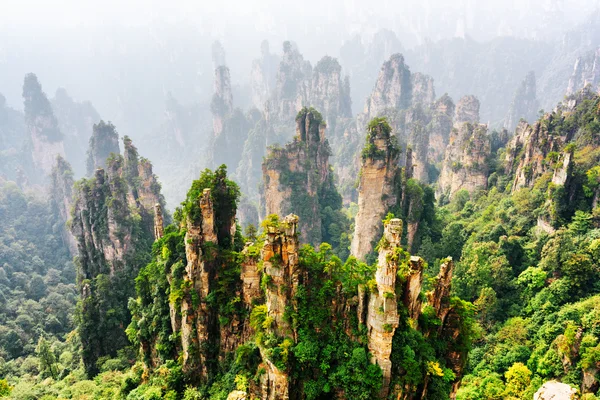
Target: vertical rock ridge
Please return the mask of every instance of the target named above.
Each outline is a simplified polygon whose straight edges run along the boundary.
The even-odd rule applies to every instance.
[[[310,243],[314,246],[321,245],[322,235],[319,196],[324,191],[334,190],[329,162],[330,150],[328,142],[325,137],[325,125],[320,113],[313,109],[304,108],[298,114],[296,121],[296,136],[293,142],[287,144],[282,148],[270,148],[269,152],[262,165],[264,190],[262,195],[261,202],[264,206],[264,215],[296,213],[300,218],[299,230],[303,241]]]
[[[369,295],[369,301],[367,313],[368,346],[372,357],[372,361],[381,367],[383,375],[383,382],[379,398],[386,398],[388,394],[392,371],[392,363],[390,359],[392,351],[392,341],[395,329],[398,327],[399,321],[397,306],[398,302],[396,298],[396,280],[399,258],[397,252],[400,248],[400,242],[402,234],[402,221],[398,219],[392,219],[385,224],[383,238],[379,246],[379,253],[376,274],[375,272],[376,287]]]
[[[399,171],[399,150],[392,135],[390,125],[383,119],[376,119],[369,125],[366,146],[363,150],[361,168],[359,176],[358,199],[359,210],[355,220],[355,228],[350,253],[360,260],[364,260],[366,256],[373,250],[373,242],[377,237],[380,230],[380,224],[390,206],[397,202],[396,182]]]
[[[185,270],[184,281],[185,292],[183,296],[181,313],[182,317],[181,329],[184,371],[189,374],[196,374],[199,380],[204,381],[208,379],[208,370],[207,359],[210,342],[209,330],[214,318],[206,302],[206,298],[210,291],[210,285],[214,278],[214,266],[212,260],[215,255],[215,247],[217,243],[217,236],[214,221],[214,213],[210,189],[205,189],[198,200],[199,216],[188,215],[186,221],[187,231],[185,237],[185,248],[187,263]]]

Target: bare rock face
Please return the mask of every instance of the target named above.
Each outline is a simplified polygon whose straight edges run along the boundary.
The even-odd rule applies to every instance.
[[[66,225],[67,221],[71,218],[71,210],[73,202],[73,187],[74,181],[73,176],[73,172],[69,163],[61,156],[57,156],[56,163],[52,170],[51,179],[52,180],[50,193],[52,206],[55,211],[57,211],[63,223],[61,235],[66,243],[72,256],[77,255],[77,243],[71,232],[67,230]]]
[[[387,109],[405,109],[409,107],[411,102],[412,97],[411,76],[410,71],[404,62],[404,57],[400,54],[394,54],[383,64],[374,89],[365,106],[364,112],[367,120],[380,115]]]
[[[466,122],[471,123],[475,123],[479,122],[479,118],[480,102],[476,97],[472,95],[468,95],[461,98],[457,104],[455,109],[454,126],[461,126]]]
[[[436,282],[433,290],[426,294],[428,302],[434,309],[438,318],[441,320],[440,330],[450,310],[449,299],[451,287],[451,283],[454,267],[453,259],[449,257],[441,264],[439,273],[436,279]]]
[[[568,86],[566,95],[574,95],[578,90],[582,89],[588,85],[590,85],[592,91],[597,92],[600,88],[600,47],[598,49],[578,58],[575,63],[571,77]]]
[[[280,215],[295,213],[299,215],[300,221],[299,230],[303,241],[318,246],[321,242],[321,221],[320,216],[319,193],[323,190],[333,188],[329,164],[330,148],[325,136],[325,126],[322,116],[316,110],[304,108],[298,115],[296,121],[296,136],[293,142],[288,144],[283,148],[271,148],[262,165],[264,190],[261,201],[264,206],[265,215],[275,214]]]
[[[464,122],[460,125],[456,125],[451,134],[449,144],[447,148],[436,193],[437,198],[451,199],[457,191],[465,189],[470,192],[487,187],[488,171],[488,164],[487,160],[491,153],[491,145],[486,125]]]
[[[435,101],[435,94],[434,83],[433,78],[427,75],[418,72],[411,75],[412,101],[413,104],[421,104],[427,106]]]
[[[402,221],[398,219],[392,219],[384,226],[384,238],[379,248],[378,264],[375,276],[377,284],[376,291],[370,293],[367,314],[368,344],[369,350],[372,355],[372,361],[381,367],[383,375],[383,383],[380,393],[380,398],[387,398],[392,372],[392,363],[390,359],[392,348],[392,342],[395,330],[398,326],[399,322],[395,289],[398,266],[398,256],[395,251],[399,249],[402,233]]]
[[[534,400],[573,400],[577,398],[576,394],[576,390],[567,384],[555,381],[549,381],[544,384],[534,395]]]
[[[292,121],[296,113],[305,105],[309,103],[310,95],[312,67],[309,62],[305,60],[296,47],[291,42],[287,41],[283,45],[283,54],[277,74],[274,99],[270,102],[269,115],[268,119],[272,119],[280,121]]]
[[[549,134],[547,129],[548,123],[546,122],[553,118],[551,114],[547,114],[542,120],[538,121],[534,125],[530,125],[525,122],[520,122],[516,129],[514,137],[507,146],[506,159],[505,164],[506,168],[506,172],[513,172],[515,177],[513,182],[512,189],[514,191],[523,187],[528,187],[532,185],[535,180],[545,173],[548,169],[546,158],[550,152],[555,152],[560,151],[565,142],[565,138],[555,135]]]
[[[420,294],[422,286],[424,261],[421,257],[413,256],[410,259],[410,268],[407,275],[403,291],[404,295],[403,300],[403,304],[407,309],[409,318],[416,323],[421,313],[422,302],[421,304]]]
[[[96,168],[105,168],[106,164],[106,161],[110,154],[119,154],[119,137],[115,127],[112,123],[105,123],[103,120],[98,123],[93,125],[93,132],[90,138],[87,156],[87,175],[92,176]]]
[[[351,118],[351,103],[349,82],[341,77],[341,67],[339,63],[336,59],[329,56],[324,56],[315,66],[312,73],[311,100],[310,104],[322,112],[325,117],[325,121],[331,132],[335,132],[338,118]]]
[[[164,236],[164,219],[162,209],[162,207],[160,203],[156,203],[154,207],[155,212],[154,223],[154,235],[156,241]]]
[[[50,174],[57,155],[59,155],[64,158],[65,154],[63,139],[64,137],[59,128],[58,122],[54,114],[50,103],[35,74],[30,73],[25,76],[23,88],[24,108],[25,115],[26,129],[31,140],[33,161],[36,168],[43,174],[42,177]]]
[[[224,118],[233,112],[233,99],[230,74],[229,68],[223,65],[219,65],[215,70],[214,93],[211,102],[211,110],[213,114],[213,132],[216,137],[220,136],[223,132]]]
[[[504,128],[511,132],[514,130],[521,119],[532,122],[536,117],[539,107],[539,103],[536,97],[536,80],[534,71],[530,71],[525,78],[517,90],[514,98],[512,102],[507,116],[504,122]]]
[[[280,59],[275,55],[270,53],[268,40],[261,43],[261,58],[253,61],[251,72],[251,78],[252,100],[255,107],[259,110],[264,111],[265,104],[268,100],[275,86],[275,82],[277,67]]]
[[[451,98],[445,93],[441,98],[436,101],[432,107],[433,111],[432,119],[429,125],[430,134],[429,135],[429,154],[428,158],[432,164],[443,161],[446,149],[448,145],[453,124],[453,118],[455,111],[455,106]]]
[[[387,123],[381,121],[370,126],[366,146],[363,152],[359,184],[358,206],[359,210],[355,220],[355,229],[351,247],[351,254],[361,260],[365,259],[366,255],[373,250],[373,242],[379,235],[381,222],[390,206],[397,202],[396,180],[399,169],[398,163],[399,151],[391,135],[391,129]]]
[[[244,256],[244,260],[242,263],[241,273],[242,287],[242,298],[244,302],[249,308],[253,305],[253,301],[261,297],[260,280],[260,273],[258,269],[259,258],[259,254],[252,254],[251,250],[254,243],[246,243],[244,250],[242,252]]]

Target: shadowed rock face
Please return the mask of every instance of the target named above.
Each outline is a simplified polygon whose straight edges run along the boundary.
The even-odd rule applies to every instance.
[[[123,281],[132,280],[147,261],[142,255],[150,252],[155,229],[154,216],[156,203],[164,204],[156,178],[151,172],[151,164],[146,160],[139,160],[132,144],[125,143],[125,148],[130,150],[125,157],[115,154],[106,161],[106,169],[96,168],[93,178],[84,180],[77,185],[73,197],[71,232],[77,241],[79,271],[78,284],[83,305],[82,314],[96,316],[108,311],[107,307],[116,311],[112,324],[104,324],[102,337],[97,334],[97,327],[87,325],[81,328],[79,334],[83,344],[83,360],[87,371],[92,375],[97,372],[96,362],[98,358],[112,354],[129,343],[122,328],[129,323],[128,299],[135,295],[132,285],[123,285]],[[119,287],[118,291],[107,293],[108,289],[113,290],[113,285]],[[132,178],[131,171],[144,171]]]
[[[34,177],[38,181],[42,178],[50,174],[57,155],[59,155],[64,158],[65,154],[63,136],[59,128],[58,122],[53,112],[51,105],[38,80],[36,75],[30,73],[25,76],[23,90],[24,107],[26,128],[31,141],[33,162],[36,169],[43,174]]]
[[[92,176],[97,168],[105,168],[107,158],[112,154],[119,154],[119,137],[115,127],[112,123],[101,121],[99,123],[93,125],[93,131],[89,141],[89,145],[87,155],[87,175]]]
[[[514,98],[512,102],[507,116],[504,122],[504,128],[511,132],[514,130],[521,119],[531,122],[535,120],[539,108],[539,104],[536,97],[536,80],[534,71],[530,71],[525,78],[517,90]]]
[[[569,81],[566,95],[574,95],[578,90],[582,89],[588,85],[590,85],[592,91],[596,92],[599,90],[600,82],[600,46],[598,49],[578,58],[577,59],[573,68],[573,72]]]
[[[359,210],[355,220],[355,229],[350,253],[362,261],[373,249],[373,242],[379,234],[381,221],[385,216],[389,207],[397,202],[396,180],[399,172],[398,162],[399,158],[399,150],[392,140],[391,131],[382,124],[378,124],[370,128],[367,147],[373,150],[364,154],[362,160],[358,192],[358,202]]]
[[[50,191],[52,206],[58,213],[63,223],[61,230],[61,235],[66,243],[72,256],[77,256],[77,243],[74,237],[66,226],[67,221],[71,218],[71,209],[73,202],[73,187],[74,181],[73,176],[73,172],[69,163],[61,156],[57,156],[56,163],[53,167],[51,177],[51,187]]]
[[[461,126],[464,122],[475,123],[479,122],[479,118],[480,102],[476,97],[472,95],[468,95],[461,98],[457,104],[455,110],[454,122],[454,126]]]

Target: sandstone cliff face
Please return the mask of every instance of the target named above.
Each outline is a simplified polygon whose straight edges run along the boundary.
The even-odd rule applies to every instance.
[[[186,220],[187,230],[185,238],[185,245],[187,265],[185,269],[184,282],[187,289],[183,297],[181,307],[181,338],[183,354],[183,370],[189,374],[196,374],[201,381],[208,379],[208,368],[207,364],[208,348],[214,338],[210,334],[210,328],[215,325],[216,315],[209,309],[206,299],[211,289],[211,284],[214,280],[215,275],[214,250],[213,246],[218,244],[213,206],[210,189],[205,189],[199,201],[201,213],[199,220],[194,220],[189,214]]]
[[[112,123],[105,123],[103,120],[98,123],[93,125],[93,133],[89,140],[89,146],[87,154],[87,175],[92,176],[96,168],[104,168],[106,165],[106,161],[110,154],[119,154],[119,137],[115,127]]]
[[[534,71],[530,71],[525,78],[517,90],[504,123],[504,128],[512,132],[516,127],[520,120],[524,119],[531,122],[535,120],[539,107],[539,103],[536,97],[536,80]]]
[[[395,253],[399,247],[402,234],[402,221],[398,219],[391,219],[384,228],[384,238],[383,243],[379,248],[378,262],[375,277],[377,284],[376,292],[370,294],[367,314],[368,346],[374,362],[381,367],[383,375],[383,383],[379,398],[387,398],[392,372],[392,363],[390,359],[392,348],[392,341],[395,329],[398,327],[399,321],[397,306],[398,302],[395,295],[399,256]]]
[[[69,164],[62,156],[57,156],[56,163],[52,170],[51,179],[51,187],[50,191],[52,207],[58,214],[63,224],[61,228],[61,236],[66,243],[72,256],[77,255],[77,244],[73,235],[67,230],[66,223],[71,217],[71,209],[73,202],[73,183],[74,185],[73,172]]]
[[[370,127],[367,140],[367,146],[363,152],[359,184],[358,204],[359,210],[355,220],[355,228],[351,248],[351,254],[361,260],[365,259],[366,255],[373,250],[373,242],[378,236],[381,221],[385,216],[390,206],[397,202],[397,178],[399,171],[398,161],[399,155],[399,150],[392,139],[390,126],[385,123],[379,123]]]
[[[491,146],[486,125],[463,122],[462,125],[455,126],[451,134],[436,192],[436,198],[451,199],[457,191],[465,189],[470,192],[487,187],[488,169],[488,158],[491,153]]]
[[[600,88],[600,47],[598,49],[581,57],[577,58],[573,70],[567,89],[567,95],[573,95],[579,90],[590,84],[592,91],[597,92]]]
[[[51,173],[57,154],[65,158],[65,153],[63,139],[63,135],[59,129],[58,122],[54,114],[50,103],[35,75],[31,73],[25,76],[23,91],[25,117],[26,129],[31,141],[33,162],[35,166],[42,174],[42,176],[36,176],[37,180],[42,177],[47,176]]]
[[[303,109],[298,115],[296,121],[296,136],[293,142],[288,144],[283,148],[271,148],[262,165],[264,191],[262,197],[262,202],[266,215],[274,214],[283,215],[294,212],[300,216],[299,232],[303,240],[316,246],[321,243],[321,223],[319,199],[319,191],[331,189],[332,183],[331,171],[329,165],[330,150],[325,135],[325,126],[321,115],[315,109]]]

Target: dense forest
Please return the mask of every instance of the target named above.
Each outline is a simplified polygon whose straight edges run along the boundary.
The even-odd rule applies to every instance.
[[[101,118],[90,102],[78,102],[62,88],[49,98],[34,72],[23,77],[23,111],[12,108],[0,94],[0,398],[23,400],[78,399],[169,400],[320,399],[539,400],[600,398],[600,76],[596,69],[599,56],[572,31],[576,46],[553,49],[527,42],[489,46],[467,40],[461,51],[478,61],[469,67],[481,74],[467,79],[444,67],[458,67],[453,41],[433,43],[399,53],[363,48],[359,39],[344,44],[344,65],[329,55],[312,65],[291,40],[272,53],[266,41],[252,67],[252,89],[244,95],[236,87],[220,41],[212,44],[213,92],[199,105],[183,105],[169,95],[165,119],[144,141],[121,134],[119,126]],[[509,52],[531,56],[514,75],[483,84],[496,69],[486,69],[490,59]],[[539,66],[547,53],[575,56]],[[351,91],[356,87],[367,99],[357,108]],[[379,33],[377,39],[402,50],[390,35]],[[559,93],[564,98],[547,111],[539,110]],[[487,95],[501,86],[502,98]],[[451,93],[436,94],[436,84]]]

